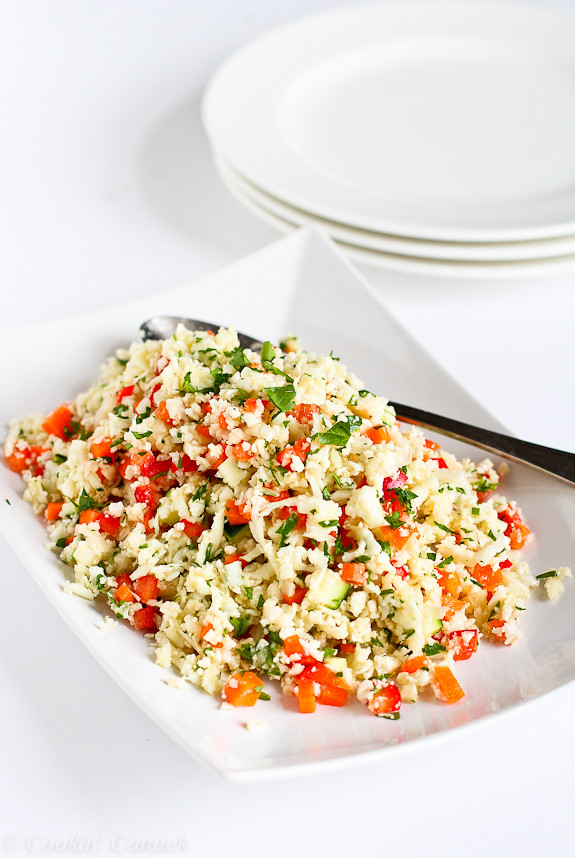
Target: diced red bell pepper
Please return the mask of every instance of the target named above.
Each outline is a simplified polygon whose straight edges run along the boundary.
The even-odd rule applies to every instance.
[[[294,458],[299,458],[301,462],[305,462],[311,446],[311,442],[306,438],[300,438],[295,444],[289,445],[278,453],[276,456],[276,460],[281,467],[284,467],[288,470],[293,470],[293,462]]]
[[[302,586],[296,586],[294,592],[291,596],[282,593],[282,598],[284,603],[289,605],[294,604],[301,604],[303,601],[307,592],[307,588]]]
[[[120,390],[116,392],[116,399],[118,403],[121,403],[123,399],[130,396],[134,393],[135,385],[132,384],[125,387]]]
[[[306,666],[300,675],[302,678],[309,679],[322,685],[338,687],[348,691],[349,689],[342,677],[338,677],[336,673],[320,662],[315,662],[317,663]]]
[[[278,509],[278,517],[282,520],[287,520],[294,512],[297,516],[297,523],[294,530],[305,530],[307,522],[307,514],[300,514],[295,507],[289,505]]]
[[[390,682],[388,684],[376,691],[368,704],[368,708],[376,715],[381,716],[394,713],[399,711],[401,706],[401,696],[398,688],[394,683]]]
[[[134,494],[136,502],[145,504],[149,509],[154,510],[157,508],[159,497],[158,491],[154,487],[149,484],[143,484],[136,486]]]
[[[135,612],[133,618],[135,627],[140,630],[152,631],[156,631],[157,627],[156,618],[158,615],[158,610],[154,607],[145,605]]]
[[[246,462],[250,460],[255,456],[251,448],[247,442],[241,442],[232,446],[232,454],[238,462]]]
[[[203,524],[191,522],[182,518],[181,522],[184,526],[184,532],[189,539],[196,541],[200,538],[201,534],[207,529]]]
[[[157,578],[152,574],[148,574],[137,579],[133,585],[136,594],[142,602],[146,603],[150,601],[158,598],[159,590]]]
[[[121,518],[93,509],[82,511],[79,518],[79,523],[84,524],[96,522],[98,524],[100,531],[114,537],[117,537],[121,524]]]
[[[209,426],[201,424],[196,425],[196,430],[200,436],[206,439],[211,439],[211,431]]]
[[[339,644],[339,649],[341,653],[346,654],[350,654],[355,652],[356,644],[352,643],[343,642]]]
[[[316,404],[302,403],[297,405],[290,411],[287,413],[295,418],[298,423],[303,424],[311,424],[313,421],[313,415],[320,412],[321,410],[320,406]]]
[[[477,630],[458,630],[450,633],[448,637],[449,639],[449,648],[453,655],[454,660],[467,660],[476,652],[478,645],[478,634]]]

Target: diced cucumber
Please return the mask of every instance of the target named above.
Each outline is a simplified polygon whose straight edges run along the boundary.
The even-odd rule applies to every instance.
[[[168,508],[169,505],[161,505],[158,511],[158,520],[160,525],[167,526],[167,525],[172,526],[176,524],[180,519],[180,517],[177,510]]]
[[[251,531],[248,524],[242,524],[233,526],[226,523],[224,526],[224,532],[229,542],[233,544],[238,544],[243,539],[251,535]]]
[[[318,582],[313,585],[313,592],[309,594],[315,602],[331,609],[337,609],[349,591],[350,585],[342,579],[340,575],[332,570],[327,569],[322,575]]]
[[[432,607],[424,618],[423,625],[423,630],[426,641],[427,640],[440,631],[443,625],[442,621],[439,615],[443,610],[440,608]]]

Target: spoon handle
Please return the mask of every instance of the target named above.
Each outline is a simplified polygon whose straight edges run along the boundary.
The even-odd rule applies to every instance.
[[[522,463],[530,465],[538,469],[551,474],[573,485],[575,484],[575,454],[546,447],[512,437],[505,434],[485,429],[409,406],[391,402],[399,419],[427,429],[431,429],[460,441],[469,442],[491,453]],[[217,330],[219,325],[182,317],[158,316],[148,320],[141,325],[140,332],[142,339],[164,339],[172,336],[178,325],[182,324],[192,330],[205,331],[209,329]],[[262,343],[244,334],[237,333],[242,348],[261,349]]]
[[[575,454],[525,441],[502,433],[478,427],[450,418],[398,403],[390,402],[396,413],[399,420],[432,430],[460,441],[469,442],[492,453],[520,463],[526,463],[538,469],[551,474],[571,484],[575,484]]]

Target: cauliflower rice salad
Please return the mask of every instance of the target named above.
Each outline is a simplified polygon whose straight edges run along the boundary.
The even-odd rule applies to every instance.
[[[37,414],[12,423],[5,450],[7,464],[26,480],[25,498],[47,521],[49,545],[74,572],[67,590],[86,599],[106,598],[115,615],[155,638],[157,663],[175,667],[185,679],[233,705],[250,705],[265,698],[264,677],[279,679],[286,695],[296,696],[301,712],[312,712],[318,703],[342,707],[353,694],[375,714],[397,719],[402,702],[414,702],[427,686],[442,702],[455,703],[465,695],[453,672],[454,662],[472,657],[482,637],[510,645],[518,637],[517,621],[536,582],[517,554],[530,535],[517,506],[498,493],[500,477],[490,461],[460,461],[414,428],[401,429],[388,402],[363,388],[335,357],[306,353],[293,338],[277,348],[267,341],[259,353],[241,348],[233,328],[200,334],[180,326],[172,339],[135,344],[106,361],[94,386],[46,417]],[[570,569],[560,568],[540,574],[551,597],[559,594]]]

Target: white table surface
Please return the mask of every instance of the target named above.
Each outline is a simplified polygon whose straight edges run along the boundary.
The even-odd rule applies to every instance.
[[[368,850],[367,855],[420,856],[432,851],[446,856],[573,855],[572,823],[575,780],[575,686],[566,687],[436,747],[419,746],[415,752],[381,764],[263,786],[241,787],[225,781],[184,755],[111,681],[55,614],[4,541],[0,539],[0,564],[4,597],[0,657],[0,854],[179,854],[199,856],[345,856]],[[86,311],[185,282],[263,246],[278,237],[233,200],[217,179],[199,117],[202,88],[219,62],[237,46],[273,25],[311,11],[344,4],[318,0],[6,0],[0,3],[1,183],[0,205],[2,325]],[[437,359],[512,430],[535,441],[574,450],[575,273],[554,278],[482,283],[405,276],[364,268],[388,308]],[[555,2],[557,6],[575,9],[575,2]]]

